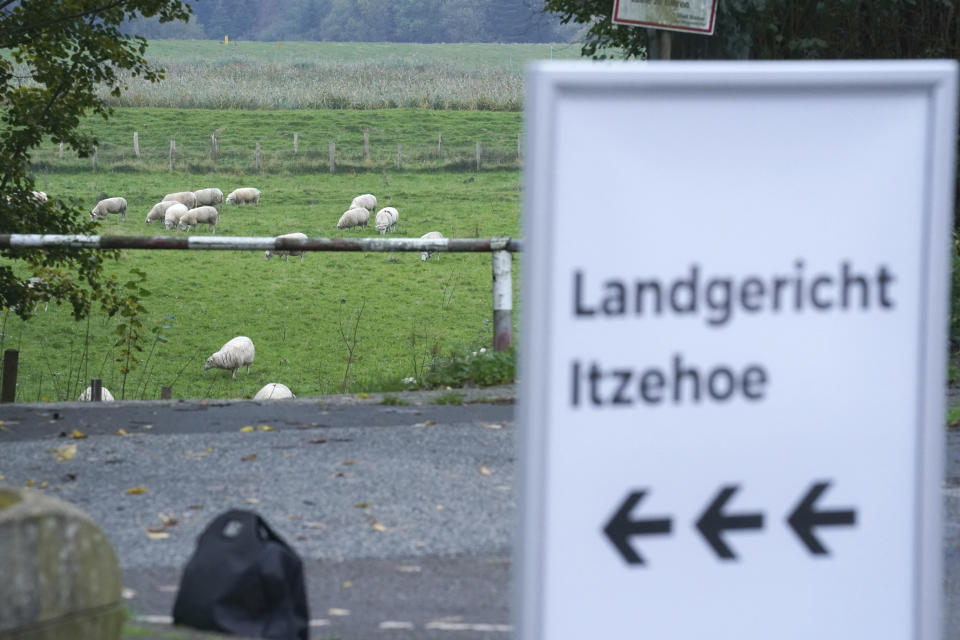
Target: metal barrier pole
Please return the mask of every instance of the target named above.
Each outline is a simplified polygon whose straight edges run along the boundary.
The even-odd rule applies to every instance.
[[[494,250],[492,254],[493,280],[493,344],[496,351],[508,350],[512,344],[513,325],[512,320],[512,257],[510,252],[505,250]]]
[[[12,349],[8,349],[4,351],[3,362],[3,369],[2,388],[0,388],[0,402],[5,403],[10,403],[15,401],[18,367],[18,350]]]

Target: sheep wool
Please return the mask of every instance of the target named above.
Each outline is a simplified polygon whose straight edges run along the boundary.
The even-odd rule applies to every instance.
[[[223,194],[221,190],[217,188],[206,188],[193,192],[196,199],[195,207],[204,206],[217,206],[223,204]]]
[[[359,209],[350,209],[343,213],[337,224],[337,229],[345,229],[359,226],[358,213]]]
[[[375,215],[375,225],[381,235],[385,234],[387,230],[395,230],[398,222],[398,212],[396,208],[392,207],[384,207]]]
[[[92,387],[88,386],[81,394],[78,398],[78,401],[84,402],[88,402],[92,401]],[[101,386],[101,401],[107,402],[116,400],[111,393],[105,386]]]
[[[208,225],[211,229],[211,233],[215,233],[216,226],[219,217],[219,213],[215,207],[206,205],[191,209],[181,216],[177,224],[179,229],[184,230],[196,227],[198,223],[203,223]]]
[[[239,188],[231,192],[227,197],[225,201],[226,204],[234,204],[238,205],[243,204],[249,204],[258,205],[261,193],[259,189],[248,187],[243,188]]]
[[[377,207],[377,198],[372,194],[362,194],[353,199],[349,208],[351,209],[356,208],[365,208],[370,214],[374,213]]]
[[[421,236],[421,239],[443,239],[444,237],[440,232],[436,231],[431,231]],[[429,259],[434,252],[432,251],[422,251],[421,254],[421,261],[425,261]]]
[[[285,261],[288,261],[290,255],[299,256],[302,264],[305,252],[304,251],[290,250],[265,250],[265,259],[269,260],[274,256],[283,256]],[[278,235],[275,239],[307,239],[307,235],[300,232]]]
[[[268,383],[263,387],[254,395],[253,400],[274,400],[294,398],[296,397],[287,386],[281,383]]]
[[[173,201],[163,201],[154,205],[151,209],[146,218],[146,223],[148,224],[156,220],[164,220],[165,213],[170,207],[180,203]]]
[[[91,220],[103,219],[107,218],[108,214],[120,214],[122,222],[125,220],[127,205],[127,201],[121,197],[114,197],[100,200],[91,212]]]
[[[167,230],[172,229],[178,225],[180,218],[188,212],[187,206],[176,201],[172,206],[168,207],[164,215],[164,225]]]
[[[179,202],[187,206],[188,209],[193,208],[197,206],[196,197],[192,191],[186,191],[184,192],[176,192],[165,195],[162,200],[165,201],[174,201]]]
[[[223,369],[232,371],[232,378],[236,379],[237,373],[244,365],[249,375],[250,365],[254,362],[255,351],[253,342],[247,336],[238,336],[233,338],[226,343],[206,360],[204,370],[215,368]]]

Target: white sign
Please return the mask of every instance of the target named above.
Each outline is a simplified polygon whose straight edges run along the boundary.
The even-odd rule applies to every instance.
[[[717,4],[717,0],[615,0],[612,19],[613,23],[709,35],[713,35]]]
[[[839,640],[867,638],[940,640],[942,444],[956,109],[956,66],[952,60],[854,63],[542,63],[528,70],[524,275],[520,423],[523,432],[517,634],[525,640],[593,638]]]

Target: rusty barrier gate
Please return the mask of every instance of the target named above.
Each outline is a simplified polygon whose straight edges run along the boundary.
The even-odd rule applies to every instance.
[[[354,239],[322,238],[293,239],[289,238],[229,236],[123,236],[28,234],[0,234],[0,249],[22,248],[69,247],[83,249],[205,250],[274,251],[441,252],[488,252],[492,254],[493,294],[493,347],[500,351],[509,349],[513,341],[512,306],[512,252],[522,251],[522,240],[509,237],[476,238],[472,239],[452,238],[427,239],[413,238],[358,238]]]

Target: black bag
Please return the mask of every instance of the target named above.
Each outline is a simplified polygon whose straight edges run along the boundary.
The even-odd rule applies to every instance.
[[[267,524],[257,513],[243,510],[232,510],[219,515],[198,538],[197,547],[184,570],[173,610],[173,623],[197,629],[274,640],[307,640],[309,636],[309,613],[301,558]]]

